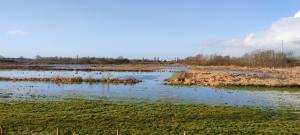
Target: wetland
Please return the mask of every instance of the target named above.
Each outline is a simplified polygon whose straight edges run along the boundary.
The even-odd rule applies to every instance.
[[[215,134],[223,133],[227,134],[262,133],[299,133],[300,117],[299,113],[300,109],[300,91],[299,87],[281,87],[241,86],[216,87],[196,85],[170,85],[166,83],[167,79],[178,76],[178,74],[189,72],[194,69],[190,67],[182,66],[162,66],[151,72],[145,71],[100,71],[72,70],[61,70],[51,69],[45,70],[5,69],[0,70],[0,75],[3,79],[0,82],[0,123],[3,133],[16,134],[24,133],[49,134],[87,134],[114,134],[118,132],[122,134],[184,134],[204,134],[208,133]],[[47,81],[52,78],[73,78],[101,80],[109,78],[120,80],[125,80],[129,79],[140,80],[138,83],[114,83],[110,82],[102,83],[91,83],[87,81],[80,81],[80,83],[67,83]],[[233,71],[227,69],[217,70],[213,68],[205,71],[213,73],[218,72],[232,74]],[[257,72],[238,70],[239,74],[258,74]],[[45,81],[37,81],[33,79],[40,79]]]

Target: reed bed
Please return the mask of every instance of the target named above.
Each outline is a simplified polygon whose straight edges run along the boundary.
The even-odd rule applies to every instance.
[[[214,72],[204,71],[200,70],[202,71],[191,71],[181,72],[166,80],[167,85],[168,84],[175,85],[188,85],[209,86],[215,87],[232,86],[251,86],[272,87],[299,87],[300,89],[300,76],[296,76],[295,74],[278,73],[264,74],[256,74],[234,73],[228,73]]]

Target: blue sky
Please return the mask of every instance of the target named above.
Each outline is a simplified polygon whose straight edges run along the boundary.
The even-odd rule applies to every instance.
[[[237,55],[249,48],[245,47],[227,45],[227,40],[238,38],[254,32],[267,31],[274,22],[286,17],[292,17],[296,12],[300,11],[300,0],[280,0],[276,1],[272,0],[0,0],[0,55],[8,57],[33,57],[38,54],[42,56],[76,56],[76,54],[83,56],[111,57],[124,56],[130,58],[151,58],[158,56],[164,59],[172,59],[175,57],[183,57],[199,53],[210,54],[216,53],[223,54]],[[213,45],[210,43],[221,44],[219,45]],[[244,48],[240,50],[236,48]]]

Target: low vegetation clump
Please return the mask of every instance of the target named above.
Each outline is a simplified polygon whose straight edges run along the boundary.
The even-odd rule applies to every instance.
[[[119,78],[99,78],[101,79],[89,78],[85,79],[80,77],[64,78],[57,77],[49,78],[16,78],[4,77],[0,77],[0,81],[36,81],[45,82],[62,83],[84,83],[82,82],[91,83],[118,83],[131,84],[135,84],[140,82],[142,81],[134,78],[127,78],[123,79]]]
[[[296,76],[292,74],[277,74],[273,73],[267,74],[261,73],[263,74],[257,74],[235,73],[218,72],[202,71],[185,71],[187,72],[182,72],[166,80],[167,84],[182,85],[189,85],[210,86],[216,87],[229,86],[255,86],[276,87],[299,87],[300,89],[300,76]]]
[[[160,103],[118,103],[99,100],[95,101],[81,100],[69,100],[67,101],[29,101],[4,103],[0,104],[0,124],[3,134],[9,133],[10,134],[76,134],[80,135],[93,134],[121,134],[185,134],[189,135],[194,134],[300,134],[300,114],[287,110],[281,110],[263,109],[247,107],[221,106],[191,105],[176,105]]]

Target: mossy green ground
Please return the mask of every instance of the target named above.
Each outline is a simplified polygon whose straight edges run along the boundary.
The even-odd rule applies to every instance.
[[[298,92],[300,91],[300,87],[271,87],[255,86],[223,86],[225,87],[220,87],[220,89],[224,88],[222,89],[233,90],[240,90],[255,91],[283,91],[294,92]]]
[[[15,134],[28,133],[51,134],[56,134],[57,128],[61,134],[80,134],[84,135],[91,134],[116,134],[118,129],[120,135],[131,134],[172,134],[183,134],[185,130],[187,135],[192,134],[294,134],[300,133],[300,114],[294,113],[288,110],[279,110],[245,107],[223,106],[189,105],[176,105],[161,103],[118,103],[99,100],[71,100],[67,101],[36,101],[12,102],[8,104],[0,104],[0,124],[3,130],[7,133]]]

